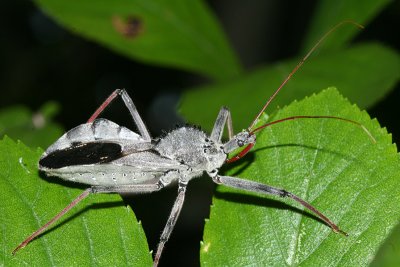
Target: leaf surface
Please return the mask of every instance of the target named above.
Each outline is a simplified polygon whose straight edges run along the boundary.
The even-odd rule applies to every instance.
[[[385,267],[400,266],[400,257],[399,259],[400,251],[400,225],[398,224],[389,237],[388,237],[380,248],[376,256],[370,266],[373,267]]]
[[[11,254],[14,248],[30,234],[48,221],[82,192],[82,189],[72,188],[57,183],[58,179],[53,177],[44,179],[39,177],[37,164],[41,151],[32,151],[21,143],[16,143],[6,136],[0,143],[0,187],[2,191],[0,195],[0,211],[2,215],[0,219],[1,233],[0,243],[2,248],[0,255],[0,265],[7,266],[151,266],[152,260],[142,227],[137,221],[131,209],[125,206],[118,195],[96,195],[90,196],[73,209],[50,228],[13,256]]]
[[[347,238],[334,232],[314,215],[292,200],[228,189],[223,186],[219,186],[212,205],[210,218],[206,223],[201,252],[201,261],[204,266],[365,266],[371,262],[379,247],[400,219],[400,187],[399,156],[389,134],[381,128],[376,120],[371,120],[366,112],[362,112],[331,88],[318,94],[292,104],[280,110],[273,116],[273,120],[294,115],[324,115],[339,116],[360,122],[370,131],[378,143],[373,143],[362,129],[350,123],[329,119],[307,119],[284,122],[267,128],[258,135],[254,151],[238,165],[230,169],[227,174],[285,189],[304,199],[320,210],[349,234]]]

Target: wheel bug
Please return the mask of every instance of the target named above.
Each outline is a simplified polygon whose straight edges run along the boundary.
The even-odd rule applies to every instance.
[[[154,258],[154,266],[158,265],[164,247],[170,236],[181,211],[184,202],[187,185],[191,179],[198,177],[205,173],[217,184],[248,191],[290,198],[299,203],[315,214],[336,232],[347,236],[347,233],[342,230],[320,211],[304,200],[292,193],[282,189],[259,183],[234,177],[219,175],[219,169],[223,164],[235,161],[245,156],[255,144],[256,140],[255,133],[269,126],[289,120],[304,119],[335,119],[354,124],[362,129],[375,142],[370,132],[361,124],[349,119],[332,116],[294,116],[270,122],[260,126],[256,127],[256,123],[264,111],[277,94],[327,35],[340,26],[350,21],[343,21],[326,33],[292,71],[266,103],[257,115],[248,128],[234,136],[230,111],[223,106],[220,110],[210,135],[196,128],[185,126],[173,130],[163,137],[156,139],[152,139],[133,102],[125,90],[117,89],[105,100],[89,119],[87,123],[79,125],[66,133],[45,151],[39,161],[39,169],[49,176],[57,176],[65,180],[91,185],[58,214],[26,239],[12,252],[14,254],[34,239],[87,196],[96,193],[148,193],[158,191],[174,182],[178,182],[178,194],[160,239]],[[137,127],[139,134],[106,119],[97,118],[112,101],[119,95],[122,99]],[[222,141],[223,131],[226,126],[229,138],[227,142]],[[228,154],[240,148],[244,148],[237,155],[228,159]]]

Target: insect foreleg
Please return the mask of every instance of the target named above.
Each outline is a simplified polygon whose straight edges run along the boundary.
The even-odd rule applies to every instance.
[[[229,139],[233,139],[233,127],[232,123],[231,114],[228,108],[224,107],[222,107],[218,115],[214,125],[210,136],[213,141],[221,142],[223,131],[226,123]]]
[[[161,236],[160,241],[158,245],[156,254],[154,258],[154,262],[153,267],[156,267],[158,264],[165,244],[168,240],[170,236],[178,218],[182,208],[184,201],[186,189],[187,184],[180,183],[179,186],[178,191],[178,195],[172,208],[172,210],[170,214],[168,219]]]
[[[305,207],[314,213],[319,217],[327,224],[331,227],[334,232],[342,234],[346,236],[349,235],[343,231],[327,217],[309,203],[295,195],[285,190],[277,188],[260,183],[228,176],[210,175],[215,183],[225,185],[229,187],[240,189],[248,191],[266,194],[276,195],[282,197],[287,197],[291,198]]]
[[[104,110],[117,96],[121,96],[121,97],[129,111],[141,135],[145,140],[150,141],[151,139],[149,132],[146,127],[137,110],[137,109],[132,100],[126,91],[127,90],[121,89],[116,89],[100,106],[89,119],[88,122],[93,122]]]

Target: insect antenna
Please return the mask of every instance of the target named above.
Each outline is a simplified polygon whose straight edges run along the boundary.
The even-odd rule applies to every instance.
[[[373,143],[376,143],[376,140],[367,128],[362,124],[356,121],[340,117],[334,116],[314,116],[300,115],[298,116],[294,116],[288,117],[274,121],[267,123],[256,128],[251,131],[250,134],[252,134],[272,125],[286,121],[300,119],[334,119],[343,121],[354,124],[355,125],[359,127],[366,133]]]
[[[250,125],[248,129],[250,131],[255,125],[262,114],[276,96],[285,85],[304,63],[309,57],[319,46],[329,35],[340,27],[345,24],[352,24],[356,26],[361,29],[365,28],[361,25],[351,20],[345,20],[337,24],[322,36],[317,42],[288,75],[278,88],[270,97],[263,107],[259,112]]]
[[[374,138],[370,132],[361,124],[355,121],[339,117],[333,116],[294,116],[282,119],[268,123],[253,129],[257,123],[260,117],[279,92],[299,69],[309,57],[320,45],[330,34],[345,24],[352,24],[361,29],[365,28],[361,25],[351,20],[344,20],[333,27],[322,36],[317,42],[301,60],[288,75],[285,79],[270,97],[262,108],[258,113],[251,123],[247,130],[250,135],[254,135],[254,133],[274,124],[289,120],[302,119],[324,118],[329,119],[335,119],[345,121],[356,125],[363,129],[370,138],[374,143],[376,142]],[[231,163],[236,161],[245,156],[251,149],[254,145],[254,143],[250,143],[242,150],[237,154],[230,158],[226,160],[227,163]]]
[[[373,143],[376,143],[376,140],[368,129],[362,124],[356,121],[340,117],[334,116],[314,116],[301,115],[297,116],[294,116],[288,117],[270,122],[257,127],[249,132],[250,135],[254,135],[255,133],[260,131],[270,126],[286,121],[300,119],[334,119],[343,121],[354,124],[355,126],[359,127],[363,130]],[[226,160],[227,163],[231,163],[236,161],[243,157],[252,149],[255,144],[256,143],[251,143],[246,146],[246,147],[233,157]]]

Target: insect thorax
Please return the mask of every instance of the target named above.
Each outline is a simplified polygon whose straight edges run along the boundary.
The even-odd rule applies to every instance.
[[[193,127],[181,127],[170,132],[164,137],[159,140],[155,147],[156,150],[163,156],[180,162],[191,167],[195,171],[211,171],[220,168],[226,159],[227,155],[223,151],[223,145],[210,139],[205,132]]]

